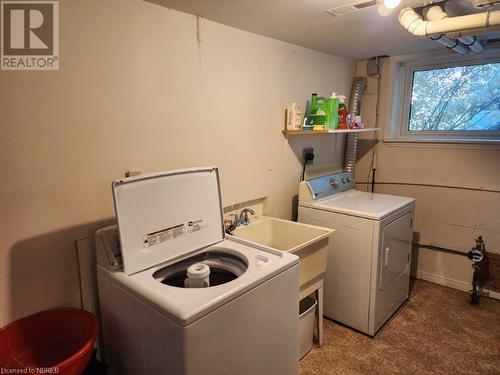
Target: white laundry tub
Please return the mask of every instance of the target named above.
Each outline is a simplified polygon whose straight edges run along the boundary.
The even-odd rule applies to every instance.
[[[281,251],[295,254],[300,257],[299,272],[298,302],[314,293],[317,299],[317,308],[311,309],[317,312],[316,336],[318,345],[323,345],[323,289],[327,263],[328,250],[332,243],[331,237],[335,231],[331,229],[270,217],[262,216],[245,226],[237,227],[233,232],[232,238],[236,241],[246,244],[267,248],[271,251]]]
[[[294,222],[272,217],[262,216],[247,225],[238,227],[232,232],[235,238],[251,244],[255,244],[281,251],[295,254],[300,257],[299,274],[299,293],[298,300],[302,299],[314,292],[323,286],[323,281],[326,270],[328,247],[330,243],[330,238],[334,230],[306,224]]]

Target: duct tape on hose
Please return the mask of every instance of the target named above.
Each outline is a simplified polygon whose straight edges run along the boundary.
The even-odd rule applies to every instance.
[[[210,286],[209,278],[210,272],[210,267],[203,263],[196,263],[192,265],[187,269],[187,277],[184,282],[185,288],[201,288]]]

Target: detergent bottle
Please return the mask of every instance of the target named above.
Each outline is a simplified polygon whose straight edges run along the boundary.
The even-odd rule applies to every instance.
[[[339,121],[338,119],[339,101],[337,97],[335,92],[332,92],[330,97],[326,101],[326,110],[327,118],[325,124],[325,128],[329,130],[333,130],[337,129]]]
[[[345,98],[347,98],[343,95],[339,95],[338,98],[339,102],[338,115],[338,129],[348,129],[347,122],[347,117],[348,113],[347,108],[345,104]]]
[[[309,115],[314,114],[316,114],[318,108],[317,99],[317,93],[312,93],[310,106],[309,111]]]
[[[324,126],[326,122],[330,121],[331,115],[329,115],[327,108],[327,98],[323,96],[318,96],[317,93],[313,93],[312,95],[309,113],[307,117],[308,117],[308,125],[322,125]]]
[[[313,130],[317,131],[321,130],[325,130],[326,112],[320,107],[319,106],[315,114],[311,115],[311,116],[313,120],[313,126],[314,124]]]
[[[301,111],[295,102],[288,106],[286,114],[287,114],[286,123],[287,130],[299,130],[301,129],[302,117],[302,113]]]

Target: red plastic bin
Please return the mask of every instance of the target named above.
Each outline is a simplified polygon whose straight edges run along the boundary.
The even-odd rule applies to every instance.
[[[0,369],[34,369],[34,374],[43,373],[49,374],[54,373],[61,375],[78,375],[82,374],[91,358],[93,346],[99,330],[99,325],[97,319],[92,313],[82,310],[71,308],[60,308],[41,312],[25,317],[10,324],[0,330]]]

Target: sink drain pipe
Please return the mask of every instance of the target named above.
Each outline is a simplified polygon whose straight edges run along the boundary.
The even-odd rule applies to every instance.
[[[367,85],[367,81],[365,77],[356,77],[353,84],[351,92],[351,96],[349,102],[349,107],[348,112],[352,121],[353,117],[360,114],[361,97]],[[355,167],[357,155],[358,135],[357,133],[348,133],[346,139],[344,161],[344,171],[354,174]]]

